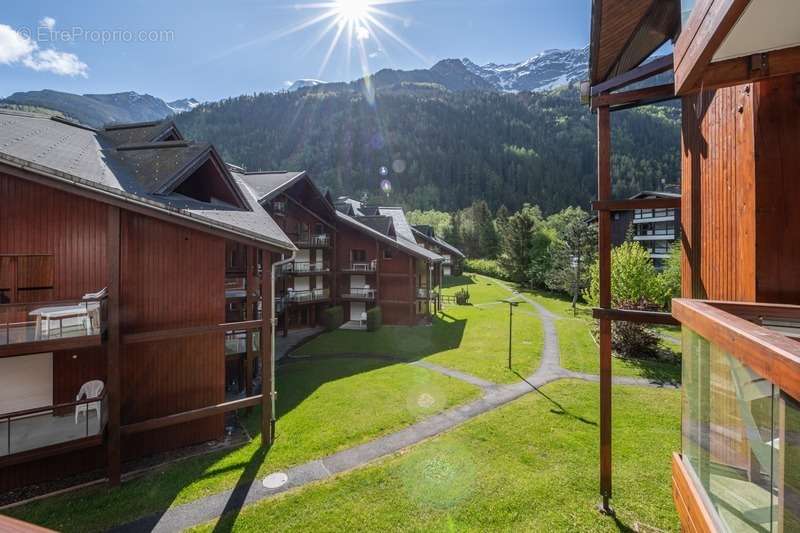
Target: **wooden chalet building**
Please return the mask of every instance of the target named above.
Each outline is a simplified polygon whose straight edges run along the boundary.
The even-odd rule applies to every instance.
[[[102,468],[113,485],[121,482],[122,462],[223,437],[225,412],[259,404],[263,406],[262,442],[272,442],[272,362],[270,317],[261,302],[271,302],[271,254],[292,254],[296,247],[259,205],[248,187],[229,171],[212,146],[185,140],[171,122],[121,125],[96,130],[57,118],[0,110],[0,491]],[[226,354],[241,336],[248,340],[242,354],[251,371],[241,373],[245,397],[226,402]],[[233,286],[245,292],[244,304],[233,314],[226,294]],[[255,394],[258,381],[264,394]]]
[[[461,275],[463,271],[463,264],[466,257],[459,249],[451,245],[436,235],[434,228],[427,225],[413,225],[412,230],[413,234],[419,244],[429,250],[442,256],[443,260],[442,265],[442,276]]]
[[[681,324],[683,329],[682,448],[672,459],[673,494],[683,531],[800,531],[800,209],[800,77],[800,2],[787,0],[593,0],[590,77],[582,92],[598,115],[598,200],[593,207],[599,212],[600,308],[594,311],[600,322],[601,398],[601,492],[606,510],[611,499],[611,323],[618,320]],[[610,215],[619,210],[679,208],[682,246],[682,298],[673,300],[671,315],[611,309],[610,278]],[[615,110],[676,98],[682,103],[682,194],[680,199],[656,198],[617,200],[611,198],[611,120]],[[668,40],[673,42],[673,54],[645,61]],[[665,84],[651,78],[662,73],[671,73],[674,81]]]

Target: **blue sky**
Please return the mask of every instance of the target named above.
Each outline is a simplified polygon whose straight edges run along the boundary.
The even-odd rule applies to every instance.
[[[132,90],[152,94],[169,100],[186,97],[211,100],[248,93],[281,89],[287,81],[318,77],[326,81],[350,80],[360,76],[361,64],[355,48],[349,59],[344,38],[333,52],[325,70],[319,73],[336,28],[315,45],[315,40],[327,22],[288,32],[324,12],[324,8],[296,7],[327,0],[264,0],[80,1],[49,0],[6,3],[0,15],[0,98],[14,92],[47,88],[78,93],[102,93]],[[427,68],[440,58],[467,57],[478,63],[520,61],[546,49],[583,47],[588,41],[590,0],[418,0],[378,6],[393,16],[376,15],[389,30],[417,51],[412,52],[376,27],[362,35],[370,72],[383,68]]]

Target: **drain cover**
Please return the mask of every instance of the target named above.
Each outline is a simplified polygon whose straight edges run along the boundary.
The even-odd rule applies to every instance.
[[[288,476],[284,473],[279,472],[271,474],[264,478],[262,484],[264,488],[269,489],[277,489],[285,485],[288,481]]]

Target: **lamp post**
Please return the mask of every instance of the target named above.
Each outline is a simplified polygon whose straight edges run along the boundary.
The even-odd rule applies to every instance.
[[[512,368],[512,336],[513,314],[513,308],[519,305],[519,302],[512,299],[503,301],[509,305],[509,323],[508,346],[508,369],[511,370]],[[516,296],[519,294],[518,291],[514,291],[513,295]]]

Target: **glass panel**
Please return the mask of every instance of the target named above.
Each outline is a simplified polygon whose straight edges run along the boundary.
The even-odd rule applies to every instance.
[[[681,0],[681,10],[682,24],[685,28],[686,23],[693,8],[695,4],[695,0]]]
[[[779,414],[779,389],[767,380],[761,378],[735,358],[684,327],[683,366],[684,403],[683,416],[683,458],[693,470],[697,480],[708,496],[708,502],[716,511],[724,530],[735,532],[764,531],[778,531],[779,477],[776,473],[780,446],[778,418]]]

